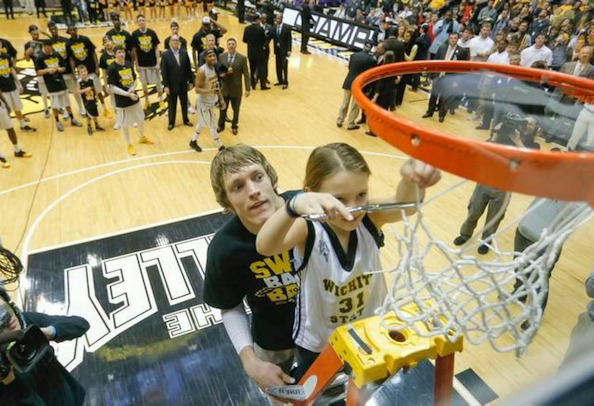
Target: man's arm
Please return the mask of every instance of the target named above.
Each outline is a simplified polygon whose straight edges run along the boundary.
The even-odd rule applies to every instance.
[[[72,340],[83,336],[90,328],[89,323],[84,318],[76,316],[52,316],[40,313],[28,312],[23,312],[25,319],[31,324],[40,327],[47,337],[47,328],[53,328],[53,335],[47,338],[56,342]]]
[[[246,90],[245,91],[245,95],[247,98],[250,94],[251,84],[251,80],[249,71],[248,67],[247,58],[244,57],[242,60],[243,61],[242,66],[242,74],[244,78],[245,86]]]
[[[168,64],[165,55],[161,58],[160,63],[160,67],[163,84],[163,87],[167,89],[170,87],[169,80],[169,73]],[[168,52],[170,51],[165,51]]]

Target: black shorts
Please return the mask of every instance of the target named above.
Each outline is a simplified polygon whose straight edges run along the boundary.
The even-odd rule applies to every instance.
[[[89,116],[94,118],[99,116],[98,111],[97,102],[94,100],[90,101],[84,101],[84,106],[86,111]]]

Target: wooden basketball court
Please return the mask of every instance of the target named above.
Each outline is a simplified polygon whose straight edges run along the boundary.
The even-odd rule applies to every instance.
[[[64,133],[58,133],[52,121],[44,118],[38,99],[25,102],[31,124],[38,132],[30,134],[18,133],[20,145],[34,156],[29,159],[17,159],[12,156],[12,146],[6,136],[0,135],[0,150],[7,155],[13,167],[0,171],[0,235],[4,246],[16,252],[26,264],[29,255],[127,233],[131,230],[163,225],[220,209],[210,187],[209,164],[218,150],[205,130],[197,141],[205,150],[199,154],[188,147],[192,129],[182,126],[178,113],[178,127],[168,132],[166,115],[159,111],[145,121],[145,134],[155,141],[154,145],[135,145],[137,156],[129,157],[120,133],[112,129],[113,121],[100,117],[100,121],[109,131],[88,136],[85,128],[66,127]],[[365,126],[356,131],[337,128],[335,123],[342,96],[342,83],[347,72],[347,62],[320,49],[312,49],[313,55],[300,55],[298,43],[294,42],[289,64],[289,88],[272,87],[269,91],[256,90],[242,101],[239,134],[235,137],[228,128],[221,134],[224,145],[244,143],[257,147],[267,156],[279,174],[281,189],[300,189],[308,155],[314,147],[331,142],[347,142],[363,152],[372,169],[371,194],[379,196],[391,193],[399,181],[399,167],[406,157],[382,140],[365,135]],[[594,264],[594,225],[588,224],[568,239],[551,279],[550,298],[541,329],[525,355],[518,360],[513,353],[497,353],[486,344],[475,347],[467,344],[463,352],[457,356],[456,373],[471,369],[501,398],[510,395],[540,378],[555,372],[563,359],[572,328],[588,303],[583,284]],[[466,215],[466,206],[474,185],[470,182],[430,204],[426,211],[426,220],[437,237],[449,242],[455,238]],[[14,21],[1,20],[0,37],[10,40],[23,58],[23,45],[28,40],[27,27],[33,23],[45,30],[46,22],[23,16]],[[466,112],[459,109],[455,116],[448,116],[445,123],[439,125],[437,117],[423,121],[424,125],[443,128],[464,137],[484,139],[487,135],[474,129],[475,122],[467,120]],[[427,93],[406,91],[404,106],[394,113],[420,122],[427,105]],[[231,37],[239,39],[239,52],[245,54],[245,44],[241,43],[243,28],[234,17],[222,13],[218,21],[230,30],[220,43]],[[523,212],[532,198],[514,194],[505,219],[513,219]],[[384,267],[396,262],[395,244],[388,231],[383,255]],[[180,22],[182,36],[189,40],[199,27],[199,20],[184,20]],[[99,48],[105,28],[79,29],[79,34],[89,36]],[[147,24],[163,39],[169,34],[169,20]],[[431,195],[443,190],[460,179],[444,174],[444,180],[430,191]],[[50,260],[46,269],[37,261],[36,268],[63,279],[63,269],[53,268]],[[512,247],[514,226],[497,241],[502,246]],[[146,249],[161,245],[159,234],[146,240]],[[20,288],[26,303],[32,304],[26,293],[30,284],[25,281]],[[269,66],[269,80],[276,82],[273,56]],[[126,250],[113,247],[112,256],[121,255]],[[156,343],[145,351],[158,351]],[[137,27],[132,22],[127,29],[132,32]],[[113,349],[112,356],[118,359],[118,349]],[[543,148],[551,147],[542,141]]]

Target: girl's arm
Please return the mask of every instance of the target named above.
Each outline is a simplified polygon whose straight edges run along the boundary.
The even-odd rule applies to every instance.
[[[268,256],[277,254],[288,250],[297,247],[302,254],[305,250],[305,245],[308,234],[306,220],[296,217],[305,214],[321,214],[326,213],[331,218],[336,218],[341,216],[348,220],[353,218],[342,203],[331,195],[324,193],[303,193],[294,197],[283,207],[282,207],[267,220],[258,233],[256,241],[256,246],[257,250],[261,255]]]
[[[369,201],[373,204],[399,202],[417,202],[417,194],[416,190],[418,185],[419,191],[419,198],[422,202],[425,196],[425,192],[426,188],[435,185],[441,178],[441,172],[429,165],[417,160],[410,159],[401,166],[400,173],[402,178],[398,185],[395,196],[393,197]],[[384,224],[396,222],[402,220],[402,209],[394,209],[372,212],[367,215],[379,230]],[[417,208],[404,209],[404,211],[407,216],[414,214]]]

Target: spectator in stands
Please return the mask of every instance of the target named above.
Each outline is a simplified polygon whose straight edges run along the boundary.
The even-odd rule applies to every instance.
[[[453,33],[458,33],[458,22],[453,19],[451,10],[446,10],[443,15],[443,18],[439,21],[433,26],[433,34],[435,38],[432,43],[430,48],[430,52],[432,55],[436,55],[441,46],[447,41],[450,34]]]
[[[561,32],[551,45],[552,57],[551,69],[557,71],[567,62],[569,55],[571,51],[568,47],[568,35]]]
[[[492,32],[492,37],[494,38],[497,33],[500,32],[507,32],[510,23],[509,14],[509,10],[505,9],[501,11],[501,12],[498,16],[494,25]]]
[[[471,27],[465,27],[459,40],[458,41],[458,46],[462,47],[463,48],[469,48],[470,44],[470,42],[474,36],[474,34]]]
[[[529,20],[524,20],[519,24],[518,31],[516,34],[518,45],[519,51],[522,51],[532,45],[532,37],[528,34]]]
[[[540,12],[537,19],[533,21],[533,22],[530,28],[529,33],[532,38],[535,38],[538,34],[543,33],[547,34],[550,24],[547,11],[543,9]]]
[[[495,9],[494,4],[494,0],[489,0],[486,7],[483,7],[480,11],[478,15],[478,21],[480,25],[484,22],[493,22],[496,20],[497,16],[497,9]]]
[[[545,62],[546,66],[550,67],[552,63],[552,52],[549,48],[544,45],[547,39],[545,34],[539,34],[535,40],[535,44],[525,49],[521,53],[521,65],[525,67],[530,67],[534,62],[541,61]]]

